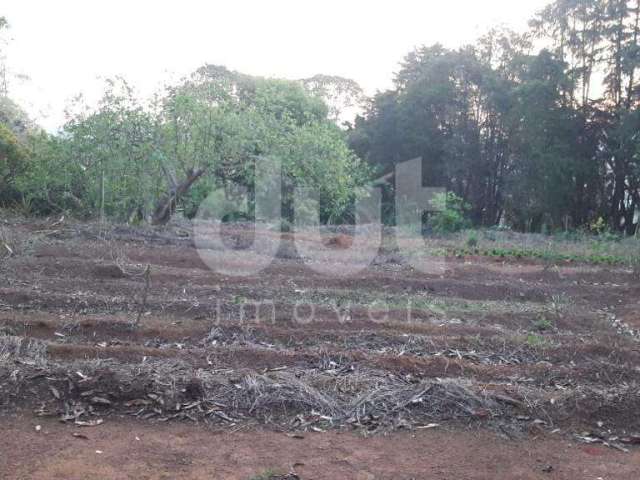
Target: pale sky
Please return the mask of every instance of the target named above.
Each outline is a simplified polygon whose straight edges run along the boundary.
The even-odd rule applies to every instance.
[[[244,0],[226,1],[112,0],[108,1],[72,0],[1,0],[0,16],[6,16],[12,26],[8,65],[15,71],[29,75],[31,80],[21,85],[14,84],[12,95],[43,125],[50,129],[62,124],[64,108],[72,97],[81,92],[94,99],[103,86],[100,78],[123,75],[146,97],[166,82],[188,74],[204,63],[220,64],[249,74],[297,79],[323,73],[353,78],[370,94],[389,87],[400,62],[414,46],[439,42],[449,47],[456,47],[472,41],[492,26],[504,24],[516,30],[524,30],[528,19],[550,0],[341,0]]]

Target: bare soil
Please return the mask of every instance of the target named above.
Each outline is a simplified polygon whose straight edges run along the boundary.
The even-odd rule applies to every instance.
[[[353,433],[306,433],[295,438],[284,433],[260,430],[233,432],[211,430],[206,427],[175,423],[159,425],[147,422],[113,421],[93,429],[80,429],[54,421],[12,416],[0,420],[3,434],[0,438],[1,477],[7,480],[48,480],[123,479],[246,480],[268,471],[283,474],[294,472],[302,479],[446,480],[514,480],[552,479],[561,480],[634,479],[640,474],[640,450],[627,454],[596,445],[580,445],[560,438],[540,437],[511,441],[485,431],[464,432],[435,430],[397,433],[389,436],[378,435],[367,438]],[[87,438],[73,437],[74,432]],[[40,424],[41,430],[36,433],[35,426]]]
[[[639,471],[640,416],[640,336],[640,283],[632,270],[617,266],[488,259],[483,257],[447,258],[444,273],[430,276],[414,270],[384,248],[370,269],[351,278],[330,278],[310,271],[296,255],[283,249],[267,271],[246,278],[213,273],[200,259],[187,227],[174,225],[162,229],[15,221],[3,225],[25,240],[17,255],[0,260],[0,419],[4,433],[0,442],[0,478],[211,478],[248,479],[270,468],[295,473],[301,478],[409,479],[454,478],[635,478]],[[343,234],[322,243],[347,248],[351,243]],[[151,273],[148,289],[144,273],[148,265]]]

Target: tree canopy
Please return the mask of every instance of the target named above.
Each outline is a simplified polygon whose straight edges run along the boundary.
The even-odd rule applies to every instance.
[[[634,234],[640,205],[640,0],[554,0],[531,20],[529,30],[520,34],[503,28],[491,30],[472,45],[451,49],[438,44],[417,47],[405,57],[390,89],[367,99],[356,82],[342,77],[322,74],[296,81],[256,77],[205,64],[186,79],[159,92],[152,101],[143,101],[123,79],[109,80],[101,103],[96,108],[78,108],[58,135],[41,133],[6,95],[0,95],[0,122],[5,145],[19,144],[21,154],[3,157],[4,186],[11,177],[12,193],[38,213],[69,209],[81,215],[129,216],[131,212],[169,212],[178,207],[191,216],[212,189],[222,189],[228,197],[236,195],[237,185],[251,185],[256,164],[276,162],[284,166],[283,201],[290,204],[293,186],[309,186],[320,192],[323,220],[345,220],[355,197],[366,182],[392,172],[399,163],[422,157],[423,186],[444,187],[461,201],[473,225],[506,225],[523,230],[580,228],[606,222],[612,230]],[[345,113],[361,110],[354,122],[344,122]],[[393,222],[393,208],[386,206],[387,220]],[[0,31],[8,24],[0,17]]]
[[[255,162],[279,161],[282,165],[284,174],[294,185],[315,187],[324,200],[323,213],[325,217],[339,217],[347,208],[355,189],[368,178],[367,168],[348,147],[345,133],[328,118],[328,108],[321,99],[309,93],[298,82],[251,77],[207,64],[178,85],[170,87],[150,105],[144,105],[136,96],[132,88],[122,79],[111,80],[97,109],[83,109],[70,119],[58,136],[40,135],[31,139],[32,154],[39,161],[20,180],[28,202],[43,208],[77,208],[89,215],[104,214],[123,218],[138,210],[149,213],[156,198],[196,172],[202,177],[180,202],[187,215],[194,215],[199,204],[216,187],[224,188],[228,195],[233,195],[235,186],[252,184]]]
[[[494,225],[502,221],[518,229],[582,227],[599,218],[608,219],[611,229],[635,232],[634,217],[640,208],[638,122],[640,85],[637,72],[640,60],[639,30],[640,4],[637,0],[556,0],[531,20],[531,31],[521,35],[503,30],[493,30],[474,45],[453,50],[437,45],[417,48],[406,57],[392,90],[376,94],[356,124],[349,141],[358,154],[383,171],[391,171],[396,163],[422,156],[425,185],[448,187],[472,206],[472,218],[475,224]],[[549,47],[535,53],[532,40],[541,37]],[[601,85],[594,85],[599,77],[604,79]]]

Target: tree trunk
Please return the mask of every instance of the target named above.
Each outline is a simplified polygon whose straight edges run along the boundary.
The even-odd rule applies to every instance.
[[[170,192],[162,196],[158,201],[154,210],[151,221],[152,225],[164,225],[169,222],[174,211],[176,204],[180,197],[184,195],[205,172],[204,169],[192,169],[187,172],[187,178],[181,183],[171,187]]]
[[[611,224],[613,231],[622,231],[622,221],[625,216],[625,184],[624,186],[625,174],[622,165],[622,161],[619,157],[614,160],[614,186],[611,201],[611,210],[610,212]]]

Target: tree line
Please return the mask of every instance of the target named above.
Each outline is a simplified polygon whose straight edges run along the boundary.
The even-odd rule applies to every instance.
[[[349,79],[322,75],[299,81],[258,78],[207,64],[178,84],[169,86],[150,101],[142,101],[122,78],[110,81],[97,109],[76,104],[60,132],[51,135],[31,125],[5,92],[0,103],[0,203],[42,214],[67,210],[81,216],[148,217],[162,223],[177,208],[191,216],[214,187],[221,189],[223,198],[240,194],[237,185],[251,185],[255,163],[276,159],[283,165],[285,205],[294,185],[310,186],[320,191],[323,221],[349,221],[354,199],[369,181],[392,172],[398,163],[421,157],[424,186],[446,187],[450,198],[475,226],[506,225],[522,231],[573,229],[609,230],[635,234],[640,203],[640,0],[555,0],[534,17],[527,32],[493,29],[473,44],[452,50],[437,44],[417,48],[406,56],[390,90],[366,98],[357,84]],[[385,221],[393,223],[392,192],[387,192]],[[361,112],[352,123],[341,123],[346,112],[361,107]],[[0,21],[0,31],[8,25]]]
[[[392,90],[379,93],[368,103],[365,114],[357,119],[350,135],[351,146],[364,160],[389,172],[396,163],[418,157],[423,158],[424,185],[445,186],[469,203],[473,224],[488,226],[504,223],[520,230],[572,228],[606,224],[614,231],[635,232],[640,198],[640,76],[638,70],[640,62],[639,32],[640,4],[637,0],[556,0],[530,21],[531,30],[522,34],[496,29],[481,38],[473,45],[453,50],[438,45],[418,48],[405,58]]]
[[[141,221],[146,218],[157,224],[165,223],[178,208],[188,217],[194,216],[200,204],[215,190],[220,202],[243,198],[244,188],[253,186],[256,162],[279,164],[288,181],[285,199],[292,203],[293,186],[312,187],[321,195],[323,221],[334,221],[347,211],[354,195],[371,175],[369,169],[348,146],[345,133],[330,117],[330,109],[320,97],[312,95],[298,82],[253,77],[230,71],[223,67],[206,65],[177,85],[171,86],[149,102],[142,102],[123,78],[110,80],[97,108],[87,108],[80,99],[71,106],[68,120],[61,131],[55,136],[33,128],[20,142],[10,137],[6,144],[5,176],[0,178],[4,205],[17,204],[29,212],[48,214],[67,211],[82,217],[110,217],[122,220]],[[15,143],[15,151],[8,150]]]

